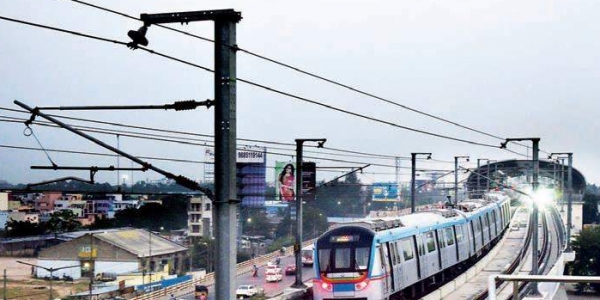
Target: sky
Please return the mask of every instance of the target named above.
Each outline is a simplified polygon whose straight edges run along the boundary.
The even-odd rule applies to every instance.
[[[279,161],[294,161],[294,140],[298,138],[328,138],[324,147],[406,158],[413,152],[431,152],[433,160],[417,160],[417,168],[453,170],[453,156],[470,155],[471,161],[460,165],[474,167],[477,158],[496,160],[523,158],[532,152],[517,144],[508,147],[522,155],[495,148],[450,140],[405,130],[401,126],[498,147],[503,138],[539,137],[542,160],[551,152],[573,152],[573,166],[584,174],[588,183],[600,183],[597,125],[600,66],[599,22],[600,4],[593,1],[373,1],[223,1],[89,0],[93,3],[136,17],[141,14],[233,8],[244,17],[237,25],[237,43],[240,47],[420,111],[484,132],[502,139],[464,129],[287,69],[239,51],[237,55],[237,77],[388,123],[368,120],[237,82],[237,137],[254,141],[239,141],[238,146],[251,145],[268,146],[268,167]],[[30,166],[51,165],[44,152],[10,148],[21,147],[104,153],[109,152],[65,130],[32,125],[34,135],[24,136],[25,125],[8,118],[28,118],[28,114],[5,109],[20,110],[13,100],[34,106],[161,105],[188,99],[214,99],[213,73],[138,50],[133,51],[123,46],[0,20],[0,180],[16,183],[32,183],[64,176],[88,177],[87,172],[30,170]],[[0,2],[0,16],[53,26],[128,43],[127,31],[141,27],[140,22],[66,0],[21,0]],[[213,137],[184,137],[202,139],[194,145],[95,133],[96,137],[135,156],[187,160],[183,162],[148,159],[153,165],[200,181],[204,175],[205,146]],[[62,116],[207,135],[214,135],[213,109],[200,108],[192,111],[46,111]],[[318,180],[327,180],[367,163],[387,165],[369,167],[359,176],[364,183],[395,180],[394,160],[352,156],[345,153],[306,147],[305,155],[317,157]],[[213,69],[214,44],[150,25],[147,35],[150,49]],[[53,162],[60,166],[133,166],[129,159],[48,151]],[[163,177],[151,171],[143,173],[98,172],[96,179],[101,182],[155,180]],[[188,25],[170,24],[175,28],[213,39],[213,22],[193,22]],[[132,131],[148,137],[167,133],[63,119],[69,124]],[[409,180],[410,160],[402,159],[401,180]],[[257,141],[285,143],[290,145],[265,144]],[[350,162],[322,160],[326,157]]]

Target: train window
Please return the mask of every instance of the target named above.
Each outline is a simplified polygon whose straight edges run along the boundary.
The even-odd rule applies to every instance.
[[[412,239],[404,239],[400,242],[402,243],[402,247],[404,259],[406,261],[411,259],[414,257],[413,248],[413,244],[411,240]]]
[[[356,268],[359,270],[366,270],[368,266],[369,256],[369,252],[370,248],[368,247],[359,247],[361,248],[356,248],[355,253]]]
[[[393,242],[392,242],[385,243],[388,245],[390,260],[392,265],[395,265],[396,263],[395,247],[395,244]]]
[[[437,232],[438,242],[438,246],[440,249],[446,247],[445,242],[443,238],[443,231],[438,230]]]
[[[329,271],[329,265],[330,259],[331,249],[319,249],[319,253],[318,251],[319,257],[319,268],[321,272],[325,272]]]
[[[434,235],[432,231],[426,233],[426,239],[427,249],[429,253],[435,251],[436,248],[435,245]]]
[[[463,238],[463,233],[464,225],[457,225],[456,230],[456,237],[457,243],[458,243],[462,242]]]
[[[347,269],[352,267],[351,262],[351,248],[335,248],[335,260],[334,267],[337,269]]]
[[[425,248],[424,248],[422,235],[418,235],[417,238],[418,252],[419,256],[421,256],[425,254]]]
[[[401,250],[399,242],[394,242],[395,248],[394,246],[395,250],[396,262],[399,263],[401,263],[401,259],[400,252]]]
[[[449,245],[449,246],[454,244],[454,237],[452,228],[451,227],[449,228],[445,228],[445,230],[446,244]]]

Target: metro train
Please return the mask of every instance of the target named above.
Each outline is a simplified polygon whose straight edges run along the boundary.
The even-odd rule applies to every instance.
[[[487,194],[485,199],[462,201],[456,208],[448,207],[394,218],[368,219],[334,225],[315,242],[313,292],[313,299],[318,300],[336,299],[410,299],[423,292],[427,284],[438,281],[444,281],[444,275],[474,262],[500,238],[510,222],[510,198],[500,193]]]

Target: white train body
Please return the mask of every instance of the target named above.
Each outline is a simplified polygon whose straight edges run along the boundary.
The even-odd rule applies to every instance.
[[[476,200],[461,202],[457,209],[442,209],[417,213],[396,218],[369,219],[337,225],[324,234],[315,242],[314,267],[315,274],[313,292],[315,300],[338,299],[393,299],[399,297],[405,289],[457,265],[477,257],[496,240],[500,237],[510,222],[510,199],[502,194],[495,194],[486,200]]]

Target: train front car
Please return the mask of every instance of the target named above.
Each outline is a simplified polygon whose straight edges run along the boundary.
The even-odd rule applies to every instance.
[[[350,225],[336,228],[329,231],[320,237],[316,243],[314,268],[316,272],[313,287],[314,300],[333,299],[382,299],[381,290],[381,281],[375,278],[381,279],[382,274],[375,274],[372,267],[375,259],[373,247],[374,231],[362,227]]]

